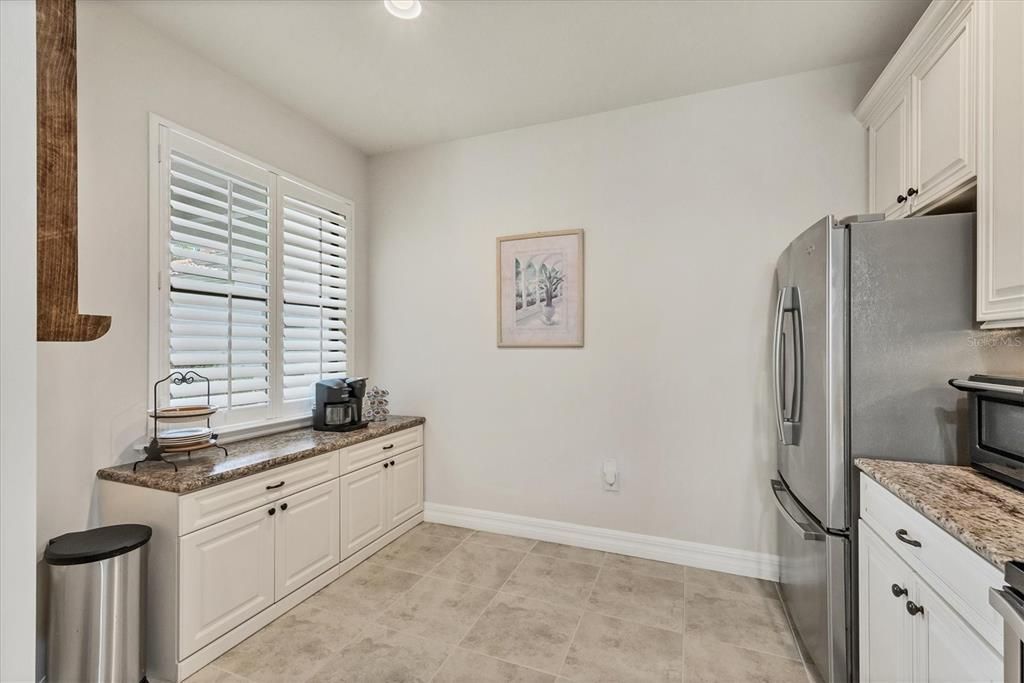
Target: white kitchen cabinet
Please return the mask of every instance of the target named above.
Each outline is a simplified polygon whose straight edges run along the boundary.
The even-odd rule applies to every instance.
[[[388,478],[388,511],[389,527],[397,526],[423,510],[423,451],[421,447],[398,456],[389,463]]]
[[[423,518],[423,427],[418,425],[336,450],[181,493],[148,486],[160,473],[147,472],[145,480],[132,483],[102,479],[98,483],[99,517],[100,524],[141,523],[153,527],[147,576],[147,672],[151,680],[182,681],[418,524]]]
[[[955,612],[923,581],[917,581],[916,586],[916,598],[914,602],[922,611],[915,615],[906,614],[913,623],[914,639],[913,651],[915,658],[913,680],[923,683],[950,683],[983,682],[1000,683],[1003,679],[1002,658]]]
[[[856,114],[868,129],[869,157],[869,204],[872,212],[880,212],[892,219],[926,211],[947,198],[961,192],[975,182],[977,147],[975,5],[971,1],[945,2],[940,0],[929,9],[858,108]]]
[[[335,479],[282,499],[277,505],[278,511],[275,520],[275,600],[279,600],[339,563],[341,559],[339,530],[340,522],[340,482]]]
[[[872,213],[883,213],[890,218],[901,218],[908,212],[910,204],[905,194],[909,185],[910,149],[909,135],[910,91],[908,87],[899,90],[876,118],[868,126],[869,146],[870,204]]]
[[[860,475],[860,519],[858,523],[858,574],[860,679],[868,683],[938,682],[959,683],[998,682],[1002,680],[1002,619],[987,604],[988,588],[1002,585],[1001,572],[869,477]]]
[[[915,212],[934,205],[941,199],[969,185],[975,178],[976,126],[974,7],[973,3],[964,3],[954,15],[953,20],[936,33],[911,75],[911,147],[912,153],[911,180],[906,193],[912,197],[911,210]]]
[[[274,563],[275,524],[268,505],[240,515],[183,537],[180,544],[180,621],[179,656],[184,658],[272,604],[275,598]]]
[[[980,52],[978,193],[977,203],[978,219],[977,251],[978,261],[977,317],[987,327],[1024,327],[1024,2],[981,2],[978,8],[979,43],[984,47]]]
[[[1024,2],[992,0],[933,0],[854,113],[868,129],[870,210],[895,218],[947,210],[977,211],[977,249],[976,318],[986,328],[1024,327]]]
[[[859,622],[861,663],[860,668],[861,679],[867,683],[880,682],[911,681],[913,668],[912,624],[906,617],[906,600],[913,583],[913,573],[905,563],[862,521],[859,525],[859,562],[860,599]]]
[[[388,529],[387,508],[388,484],[386,462],[374,464],[340,478],[342,503],[341,518],[341,545],[342,557],[346,558],[364,547],[382,534]]]

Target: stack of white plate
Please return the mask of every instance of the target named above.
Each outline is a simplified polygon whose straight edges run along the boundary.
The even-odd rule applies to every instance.
[[[210,440],[213,430],[208,427],[192,427],[188,428],[182,428],[170,429],[159,432],[158,439],[158,444],[168,447],[184,447],[205,444]]]

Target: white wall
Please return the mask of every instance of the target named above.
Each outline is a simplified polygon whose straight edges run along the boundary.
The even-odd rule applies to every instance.
[[[357,232],[368,226],[366,207],[366,159],[361,153],[287,108],[158,34],[124,10],[107,3],[78,2],[78,18],[80,306],[83,312],[112,315],[111,331],[95,343],[39,345],[40,467],[38,549],[49,537],[94,525],[93,496],[96,469],[138,457],[129,446],[145,434],[145,412],[149,387],[147,376],[147,235],[148,113],[153,112],[355,201]],[[357,260],[364,260],[367,240],[362,238]]]
[[[774,552],[774,522],[768,484],[775,463],[766,358],[774,260],[790,239],[824,214],[866,209],[866,133],[850,113],[877,73],[879,65],[860,63],[579,118],[371,158],[371,379],[391,389],[394,411],[428,416],[427,500],[431,502],[529,516],[761,552]],[[495,236],[566,228],[586,229],[586,347],[580,350],[495,348]],[[618,458],[622,472],[620,493],[602,492],[599,471],[605,457]]]
[[[35,0],[16,0],[0,2],[0,181],[0,682],[33,681],[35,665],[35,635],[36,431],[36,382],[35,299],[36,203]]]

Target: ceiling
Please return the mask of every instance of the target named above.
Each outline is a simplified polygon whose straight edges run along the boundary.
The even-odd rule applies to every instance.
[[[423,0],[422,16],[405,21],[388,15],[381,0],[207,0],[121,0],[138,17],[233,74],[282,101],[369,154],[552,121],[866,59],[890,57],[928,4],[928,0],[756,0],[734,1],[611,0]]]

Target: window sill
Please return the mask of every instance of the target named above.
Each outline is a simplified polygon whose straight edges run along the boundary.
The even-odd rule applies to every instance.
[[[227,444],[247,439],[279,433],[312,425],[312,415],[298,415],[283,418],[231,425],[224,425],[214,428],[218,436],[218,443]]]
[[[297,415],[276,419],[228,425],[212,426],[218,437],[218,444],[224,445],[240,441],[311,426],[312,422],[312,415]],[[135,451],[142,451],[149,442],[151,435],[147,432],[147,436],[133,446]],[[152,418],[149,418],[148,424],[150,429],[152,428]]]

